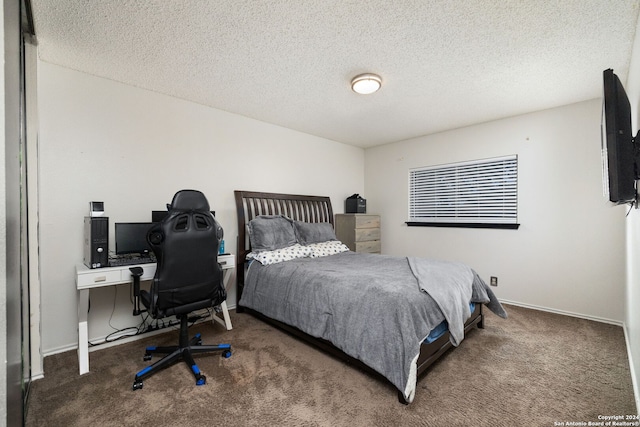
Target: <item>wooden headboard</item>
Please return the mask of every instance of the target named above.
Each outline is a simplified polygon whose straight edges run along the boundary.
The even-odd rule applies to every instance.
[[[329,197],[243,191],[234,191],[236,204],[238,223],[237,264],[236,274],[237,280],[237,302],[239,302],[244,284],[245,258],[251,250],[247,230],[247,225],[251,220],[260,215],[284,215],[294,220],[314,223],[327,222],[334,224],[332,205]]]

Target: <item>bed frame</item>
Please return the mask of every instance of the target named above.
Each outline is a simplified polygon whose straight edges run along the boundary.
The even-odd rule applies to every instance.
[[[334,224],[333,212],[330,197],[296,195],[272,193],[241,191],[235,190],[235,195],[238,223],[237,262],[237,292],[236,311],[240,313],[247,312],[254,316],[314,345],[334,356],[383,378],[380,374],[360,361],[344,353],[328,341],[310,336],[296,328],[265,316],[253,310],[241,306],[239,302],[243,291],[245,274],[247,266],[246,255],[251,251],[247,228],[247,224],[254,218],[260,215],[284,215],[295,220],[314,223],[319,222],[328,222]],[[447,351],[453,347],[450,341],[450,334],[447,332],[434,342],[427,344],[422,344],[417,364],[417,372],[418,378],[422,374]],[[484,328],[484,318],[482,304],[476,304],[476,308],[469,319],[465,323],[465,336],[474,327]],[[398,391],[398,398],[401,403],[407,404],[402,392]]]

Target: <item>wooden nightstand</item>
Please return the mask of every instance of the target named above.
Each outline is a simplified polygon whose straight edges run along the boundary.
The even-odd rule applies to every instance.
[[[356,252],[381,253],[380,230],[380,216],[367,214],[336,214],[335,219],[335,229],[337,238],[349,247],[349,249]]]

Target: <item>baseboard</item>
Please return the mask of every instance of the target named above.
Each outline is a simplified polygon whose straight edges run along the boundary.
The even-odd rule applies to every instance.
[[[152,336],[171,331],[175,331],[175,327],[166,327],[164,328],[147,332],[141,334],[115,340],[109,342],[105,342],[106,336],[93,339],[92,342],[97,343],[95,346],[90,346],[88,350],[90,353],[94,351],[100,350],[126,343],[135,341]],[[79,345],[76,344],[68,346],[60,347],[47,352],[43,354],[43,358],[68,351],[77,351]],[[35,380],[44,378],[44,372],[34,374],[33,373],[30,380]]]
[[[78,346],[77,344],[70,344],[70,345],[54,348],[48,351],[43,352],[43,358],[57,354],[62,353],[73,350],[77,350]]]
[[[635,367],[631,349],[630,344],[630,340],[626,323],[623,327],[626,344],[627,351],[631,377],[632,381],[636,406],[636,414],[640,414],[640,385],[638,382],[638,374],[640,374],[635,372]]]
[[[179,321],[174,317],[164,318],[164,322],[175,322],[175,323],[165,327],[151,331],[147,331],[139,334],[116,339],[106,342],[107,336],[95,337],[90,340],[94,345],[89,347],[89,352],[91,352],[138,340],[171,331],[175,331],[179,329]],[[43,353],[43,358],[48,356],[79,349],[77,344],[70,345],[56,348]],[[211,317],[206,310],[193,313],[203,315],[196,323],[211,321]]]
[[[106,336],[93,338],[91,342],[95,343],[95,346],[89,346],[89,352],[111,347],[117,345],[126,343],[174,330],[174,327],[166,327],[164,328],[135,335],[129,337],[117,339],[106,343]],[[77,344],[61,347],[49,351],[43,354],[43,357],[46,357],[65,352],[75,350],[77,350],[78,346]]]
[[[116,339],[108,342],[105,341],[106,337],[99,339],[92,340],[95,344],[94,346],[90,346],[88,350],[91,354],[91,352],[104,349],[123,344],[139,340],[145,338],[165,333],[179,329],[179,325],[175,325],[171,326],[168,326],[157,330],[149,331],[139,334]]]
[[[528,304],[519,302],[500,299],[500,302],[507,304],[521,307],[535,310],[542,311],[573,317],[594,321],[602,323],[610,324],[623,327],[625,323],[622,321],[593,316],[577,313],[561,310]]]

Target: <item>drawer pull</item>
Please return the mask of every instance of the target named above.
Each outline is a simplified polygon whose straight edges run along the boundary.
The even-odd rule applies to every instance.
[[[106,280],[106,276],[99,276],[94,278],[94,282],[105,282]]]

